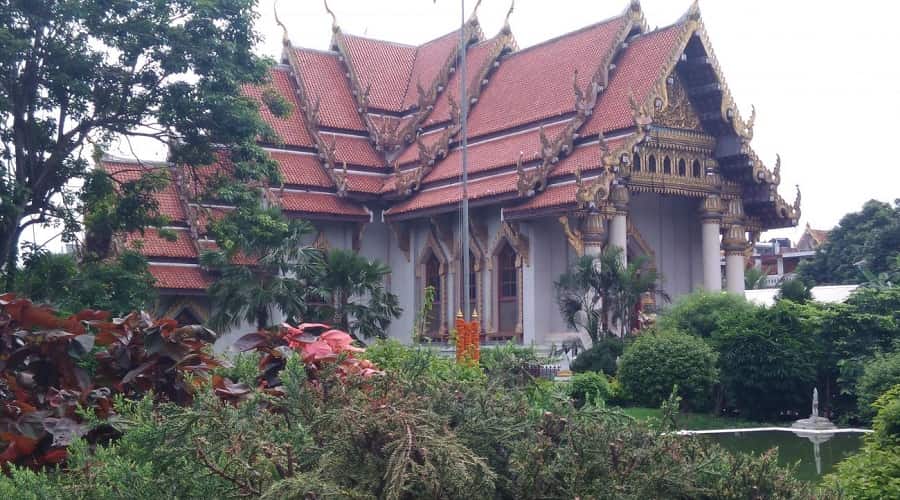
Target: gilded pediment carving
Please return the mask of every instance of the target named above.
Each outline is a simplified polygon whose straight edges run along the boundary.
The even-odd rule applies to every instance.
[[[702,131],[700,119],[693,107],[689,99],[685,88],[676,72],[673,72],[667,80],[666,90],[667,94],[667,101],[665,106],[656,112],[653,120],[654,124],[671,128]]]

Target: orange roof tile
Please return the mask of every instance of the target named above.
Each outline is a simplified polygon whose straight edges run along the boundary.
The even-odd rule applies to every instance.
[[[352,137],[345,135],[338,135],[326,133],[322,133],[321,136],[327,144],[335,146],[334,154],[335,160],[339,163],[346,162],[351,165],[365,166],[370,167],[383,168],[385,164],[381,157],[375,151],[367,137]]]
[[[387,175],[372,175],[353,173],[347,173],[347,190],[351,192],[374,194],[380,193],[384,184],[387,179]]]
[[[309,216],[313,218],[349,218],[355,220],[368,220],[371,216],[362,206],[354,202],[330,193],[320,193],[289,191],[285,190],[278,195],[282,209],[286,212]]]
[[[451,56],[455,54],[459,44],[459,33],[454,31],[422,45],[417,48],[413,65],[409,76],[404,98],[400,110],[408,110],[418,104],[418,95],[417,84],[419,84],[427,91],[438,76],[442,68]]]
[[[458,183],[454,185],[426,190],[417,192],[413,197],[397,204],[386,211],[386,215],[394,216],[423,209],[441,207],[458,203],[462,198],[462,188]],[[468,194],[471,201],[498,195],[515,193],[517,189],[517,173],[504,174],[470,181],[468,187]]]
[[[269,154],[279,164],[285,184],[325,188],[333,187],[334,183],[325,171],[323,166],[317,156],[310,154],[270,150]]]
[[[470,80],[468,90],[470,96],[475,85],[481,84],[474,80],[479,77],[478,73],[487,61],[492,49],[498,44],[502,43],[500,37],[495,37],[468,47],[466,57],[466,74]],[[423,125],[427,126],[450,121],[451,117],[450,96],[460,106],[459,91],[459,72],[454,72],[448,81],[446,90],[440,94],[429,117],[425,121]]]
[[[401,107],[412,70],[415,63],[417,47],[408,45],[360,37],[341,33],[336,35],[347,50],[347,60],[353,71],[362,90],[369,88],[369,105],[373,108],[399,111]]]
[[[311,105],[319,104],[318,120],[321,127],[326,127],[351,130],[367,131],[358,112],[356,101],[351,92],[350,85],[337,53],[331,53],[299,48],[294,48],[293,52],[299,65],[300,75],[307,98]]]
[[[137,232],[127,234],[125,238],[125,244],[126,248],[138,250],[143,255],[149,257],[180,258],[195,258],[198,256],[197,251],[192,242],[190,232],[185,229],[172,229],[171,231],[176,237],[175,241],[170,241],[160,236],[159,231],[153,228],[149,228],[144,230],[144,234]]]
[[[607,53],[615,49],[616,35],[627,21],[625,17],[617,17],[512,54],[503,59],[469,116],[469,135],[474,137],[574,111],[575,94],[573,88],[573,76],[578,70],[578,85],[585,90]]]
[[[487,171],[498,167],[516,165],[520,152],[524,152],[524,162],[540,158],[540,130],[531,130],[472,145],[468,149],[468,172],[472,174]],[[425,177],[424,183],[455,178],[461,176],[461,150],[455,149],[445,159],[439,162],[429,175]],[[546,136],[552,140],[565,128],[565,123],[545,127],[544,131]]]
[[[582,133],[588,135],[631,127],[634,123],[628,95],[633,95],[636,102],[641,103],[646,99],[651,88],[659,79],[662,68],[675,49],[681,25],[675,25],[641,36],[631,42],[618,61],[607,89],[601,93],[594,112],[582,128]]]
[[[103,160],[99,166],[118,182],[130,182],[138,179],[145,173],[157,173],[162,172],[169,176],[169,169],[168,165],[152,164],[140,164],[121,161]],[[173,223],[186,223],[186,216],[174,185],[170,182],[166,187],[156,193],[153,197],[157,200],[159,214],[168,217]]]
[[[313,141],[305,126],[299,101],[296,95],[291,75],[289,69],[284,67],[274,67],[269,71],[270,83],[257,86],[248,85],[243,87],[243,93],[257,102],[261,117],[276,133],[285,145],[312,147]],[[290,104],[290,113],[282,117],[274,115],[263,101],[263,94],[269,88],[273,89]]]
[[[211,280],[205,272],[198,266],[169,265],[163,264],[151,263],[149,267],[149,271],[156,281],[156,287],[162,289],[193,290],[204,290],[211,284]]]
[[[531,198],[522,204],[504,209],[504,214],[513,215],[538,210],[547,209],[569,205],[575,202],[575,195],[578,188],[574,182],[561,185],[549,186],[547,189]]]

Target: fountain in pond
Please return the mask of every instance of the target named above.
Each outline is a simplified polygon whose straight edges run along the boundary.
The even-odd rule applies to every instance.
[[[813,392],[812,412],[809,418],[797,420],[792,424],[792,428],[796,429],[815,430],[825,430],[836,429],[836,427],[829,419],[819,415],[818,392],[814,387]]]
[[[814,459],[818,476],[822,473],[820,445],[831,439],[835,434],[821,431],[833,430],[837,428],[828,418],[819,416],[818,393],[817,388],[813,388],[812,412],[809,418],[797,420],[792,424],[792,428],[797,429],[794,433],[799,437],[804,437],[813,443],[814,453]],[[817,432],[808,432],[810,431],[819,431]]]

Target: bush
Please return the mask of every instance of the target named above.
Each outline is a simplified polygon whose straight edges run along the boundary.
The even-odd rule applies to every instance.
[[[623,354],[625,345],[623,340],[617,338],[605,337],[597,341],[588,349],[579,354],[571,364],[570,369],[574,372],[578,373],[583,372],[601,372],[611,376],[615,376],[618,368],[617,363],[617,359]]]
[[[711,409],[712,403],[712,391],[719,375],[716,367],[717,355],[702,339],[676,331],[664,332],[646,332],[636,339],[624,352],[619,370],[619,380],[631,400],[638,404],[657,407],[671,394],[673,385],[677,384],[679,393],[686,408],[699,411]]]
[[[786,301],[780,301],[771,308],[761,308],[723,318],[719,330],[710,340],[718,351],[726,406],[740,412],[742,417],[758,420],[778,420],[808,415],[812,390],[816,383],[821,350],[817,335],[804,320],[805,306]]]
[[[881,396],[873,405],[877,412],[873,427],[875,431],[865,437],[865,444],[861,452],[848,458],[837,465],[835,472],[826,478],[826,482],[837,489],[847,498],[864,499],[900,498],[900,383]]]
[[[894,385],[900,384],[900,350],[886,355],[877,355],[866,364],[857,386],[858,405],[860,414],[865,421],[871,420],[875,413],[873,405],[878,398]]]
[[[590,405],[576,410],[557,384],[545,380],[505,387],[503,376],[471,380],[442,373],[442,380],[405,370],[367,378],[354,376],[352,350],[336,357],[303,333],[303,328],[275,334],[252,334],[239,341],[241,346],[258,350],[264,375],[277,362],[277,380],[247,387],[242,396],[222,405],[219,389],[207,384],[198,385],[191,405],[160,404],[148,398],[132,402],[119,398],[114,405],[125,433],[115,443],[90,446],[78,439],[74,442],[66,468],[35,472],[9,466],[9,475],[0,476],[0,497],[47,498],[219,498],[241,496],[268,498],[609,498],[783,498],[810,497],[811,487],[793,478],[789,470],[778,467],[772,454],[763,457],[733,456],[704,440],[658,432],[611,409]],[[385,342],[372,350],[371,358],[402,367],[430,358],[426,351]],[[245,378],[252,358],[247,357],[227,373]],[[345,341],[345,335],[330,335],[332,342]]]
[[[811,301],[813,297],[810,288],[799,278],[785,280],[780,286],[775,300],[789,300],[801,304]]]
[[[603,403],[609,400],[613,395],[611,386],[605,375],[595,372],[586,372],[584,373],[577,373],[573,375],[568,388],[569,395],[574,401],[576,407],[580,408],[586,404]]]
[[[711,338],[720,328],[720,324],[723,319],[738,315],[747,314],[760,309],[740,296],[734,294],[699,291],[683,297],[670,308],[662,312],[658,322],[659,328],[663,330],[678,330],[686,333],[704,338]]]

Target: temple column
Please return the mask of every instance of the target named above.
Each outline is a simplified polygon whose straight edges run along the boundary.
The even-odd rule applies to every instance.
[[[720,199],[717,195],[710,195],[705,199],[701,208],[702,232],[702,251],[704,287],[707,291],[720,291],[722,286],[720,255],[720,235],[722,211]]]
[[[745,254],[748,244],[745,229],[742,223],[743,217],[743,204],[741,199],[734,199],[729,202],[728,218],[730,222],[726,230],[722,243],[725,251],[726,269],[726,288],[728,292],[743,295],[745,290]]]
[[[610,222],[609,233],[609,244],[615,246],[622,250],[621,259],[623,267],[627,266],[627,214],[629,198],[628,188],[623,185],[618,185],[613,188],[610,197],[610,202],[611,200],[615,209]]]
[[[592,212],[583,217],[582,228],[584,247],[584,254],[597,257],[602,253],[604,239],[606,231],[604,218],[600,212]]]

